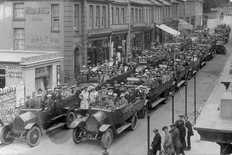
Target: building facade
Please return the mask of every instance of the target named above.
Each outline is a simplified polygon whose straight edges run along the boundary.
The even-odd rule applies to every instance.
[[[189,23],[193,25],[195,27],[201,25],[202,25],[203,13],[203,0],[187,0],[186,3],[186,18],[185,20]]]
[[[131,50],[135,47],[142,49],[149,48],[150,42],[157,41],[161,42],[165,41],[166,33],[160,29],[155,25],[165,24],[177,30],[176,22],[179,18],[190,17],[190,21],[194,21],[194,25],[199,25],[202,17],[202,1],[198,0],[194,3],[190,0],[185,5],[184,0],[95,0],[62,0],[34,1],[28,0],[16,1],[13,0],[0,3],[0,12],[4,12],[0,16],[0,34],[5,37],[0,37],[0,46],[2,50],[49,51],[56,51],[60,52],[63,59],[61,67],[61,74],[66,83],[68,81],[78,80],[78,76],[89,66],[95,66],[117,55],[124,62],[131,54]],[[186,7],[191,4],[190,10]]]

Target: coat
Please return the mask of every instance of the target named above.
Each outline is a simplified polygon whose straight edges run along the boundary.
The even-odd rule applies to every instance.
[[[153,151],[154,150],[161,150],[161,137],[159,133],[157,133],[153,139],[152,144]]]
[[[174,153],[174,148],[173,144],[172,135],[168,133],[169,134],[165,135],[165,139],[163,145],[163,146],[165,153],[169,154]]]
[[[177,148],[183,147],[182,146],[180,139],[180,136],[178,128],[175,127],[175,128],[170,131],[170,132],[172,136],[173,142],[173,146]]]
[[[185,141],[186,133],[186,129],[183,123],[180,127],[179,125],[179,128],[180,140],[183,148],[187,147],[186,146],[186,139]]]
[[[194,135],[192,127],[192,125],[188,120],[185,125],[188,130],[188,134],[189,136],[193,136]]]

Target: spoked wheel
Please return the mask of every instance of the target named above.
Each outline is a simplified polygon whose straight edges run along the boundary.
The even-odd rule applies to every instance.
[[[147,115],[148,111],[148,106],[146,104],[140,111],[140,118],[144,119]]]
[[[0,139],[3,144],[7,145],[13,143],[14,139],[10,136],[11,130],[9,126],[4,126],[1,128],[0,135]]]
[[[101,141],[102,145],[104,149],[108,149],[111,145],[113,141],[113,133],[112,129],[108,128],[110,129],[105,130],[107,131],[103,133]]]
[[[131,121],[131,127],[130,125],[129,130],[133,131],[134,130],[137,128],[138,117],[136,113],[132,118]]]
[[[69,130],[71,128],[71,124],[76,118],[76,117],[75,113],[71,111],[71,112],[68,113],[66,117],[66,126]]]
[[[40,142],[41,138],[41,130],[38,128],[40,127],[34,126],[27,132],[27,137],[26,139],[29,146],[33,147],[37,146]]]
[[[82,142],[82,137],[80,135],[82,130],[78,127],[77,126],[74,130],[73,128],[73,136],[72,134],[73,141],[74,143],[78,144]]]

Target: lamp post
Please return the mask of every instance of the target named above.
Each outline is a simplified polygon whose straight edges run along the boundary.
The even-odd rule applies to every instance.
[[[170,94],[172,98],[172,123],[174,123],[174,92],[171,92]]]
[[[194,75],[194,124],[196,124],[196,75]]]
[[[187,80],[185,80],[185,115],[187,115]]]
[[[147,155],[149,155],[150,145],[150,115],[147,115],[147,145],[148,149],[147,147],[148,151],[147,149]]]

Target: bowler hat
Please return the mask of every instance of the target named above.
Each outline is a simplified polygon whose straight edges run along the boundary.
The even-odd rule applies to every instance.
[[[182,114],[177,117],[181,118],[184,118],[185,116]]]

